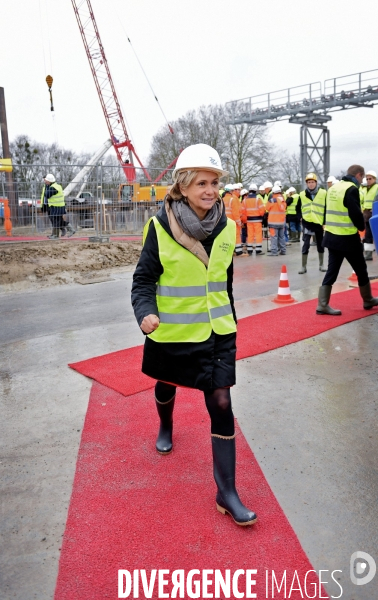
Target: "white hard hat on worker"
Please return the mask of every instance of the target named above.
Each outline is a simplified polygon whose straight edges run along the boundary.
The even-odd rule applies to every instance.
[[[221,160],[217,151],[207,144],[195,144],[184,149],[177,159],[176,165],[172,175],[174,182],[177,176],[180,171],[197,170],[202,170],[215,172],[220,177],[228,174],[229,173],[222,168]]]
[[[54,183],[56,180],[54,175],[50,173],[51,174],[47,174],[44,178],[44,180],[48,182],[49,183]]]

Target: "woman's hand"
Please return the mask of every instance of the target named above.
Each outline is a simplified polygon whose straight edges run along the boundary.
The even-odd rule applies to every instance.
[[[144,333],[149,334],[156,330],[159,326],[160,322],[159,318],[155,315],[154,314],[150,314],[144,318],[140,326],[141,329]]]

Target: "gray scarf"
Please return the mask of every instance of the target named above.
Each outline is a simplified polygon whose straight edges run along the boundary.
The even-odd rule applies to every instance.
[[[213,207],[207,213],[203,220],[200,220],[195,212],[185,200],[175,200],[170,203],[171,208],[178,223],[186,234],[199,241],[205,240],[213,231],[222,216],[222,204],[220,200],[217,200]]]

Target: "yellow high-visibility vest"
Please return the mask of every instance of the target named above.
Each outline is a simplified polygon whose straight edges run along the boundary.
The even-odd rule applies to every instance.
[[[65,206],[65,201],[62,186],[55,182],[49,185],[52,187],[57,190],[58,193],[48,198],[48,206]],[[46,186],[44,185],[42,189],[41,198],[41,207],[44,203],[44,198],[45,190]]]
[[[355,185],[354,183],[342,180],[329,188],[327,196],[326,221],[325,230],[336,235],[350,235],[354,234],[358,231],[349,216],[348,210],[346,208],[343,203],[346,190]]]
[[[237,331],[227,290],[227,270],[231,263],[235,246],[236,226],[234,221],[227,219],[227,225],[214,240],[207,268],[198,258],[175,241],[163,228],[156,217],[153,217],[158,243],[160,260],[164,270],[157,283],[156,296],[160,322],[159,328],[147,336],[157,342],[199,342],[207,340],[213,331],[218,334],[224,335]],[[144,238],[147,236],[150,221],[145,225]]]
[[[313,200],[307,198],[305,191],[300,192],[301,203],[302,217],[308,222],[316,224],[323,225],[324,221],[324,211],[326,198],[327,194],[326,190],[320,188],[317,193]]]

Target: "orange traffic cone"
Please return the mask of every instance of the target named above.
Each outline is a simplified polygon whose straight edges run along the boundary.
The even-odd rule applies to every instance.
[[[297,301],[291,296],[290,289],[287,272],[287,269],[285,265],[282,265],[282,268],[279,282],[278,293],[276,297],[272,302],[281,303],[292,303]]]
[[[348,277],[349,282],[349,287],[358,287],[358,279],[356,274],[355,271],[352,271],[352,273],[350,277]]]
[[[354,282],[358,281],[358,279],[354,270],[353,269],[351,276],[347,278],[349,279],[347,280]]]

